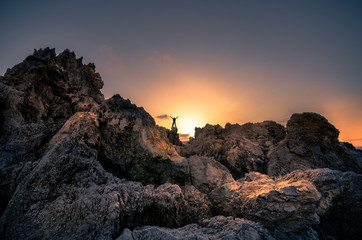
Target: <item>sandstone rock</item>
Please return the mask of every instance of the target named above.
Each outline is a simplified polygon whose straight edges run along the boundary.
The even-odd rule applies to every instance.
[[[191,224],[180,228],[173,229],[154,226],[147,226],[136,229],[132,231],[125,229],[122,234],[116,240],[134,240],[157,239],[171,239],[175,240],[180,239],[189,239],[187,240],[196,239],[228,239],[232,240],[243,239],[266,239],[270,240],[274,239],[270,233],[260,224],[243,219],[219,216],[212,218],[203,220],[199,225],[195,224]]]
[[[198,155],[212,157],[227,167],[235,178],[241,178],[246,172],[258,171],[266,174],[268,160],[267,156],[269,151],[275,147],[285,136],[285,131],[283,126],[271,121],[265,121],[265,122],[253,124],[252,123],[248,123],[241,126],[237,124],[226,124],[225,129],[218,125],[207,125],[203,128],[196,128],[195,135],[195,140],[180,148],[180,155],[187,157],[197,154]]]
[[[287,131],[286,139],[281,142],[278,146],[269,153],[270,160],[268,163],[268,174],[272,176],[282,175],[298,169],[323,168],[329,168],[342,171],[353,171],[357,173],[362,173],[362,164],[361,166],[362,152],[351,148],[347,148],[345,144],[341,144],[338,140],[339,131],[322,116],[315,113],[304,113],[302,114],[293,114],[287,125],[286,131]]]

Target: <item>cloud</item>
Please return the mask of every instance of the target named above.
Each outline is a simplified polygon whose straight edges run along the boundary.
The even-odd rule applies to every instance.
[[[189,134],[184,134],[180,133],[179,136],[181,138],[187,138],[191,135]]]
[[[101,72],[105,73],[109,73],[113,71],[118,71],[123,70],[125,66],[123,61],[121,57],[117,55],[113,48],[107,45],[103,44],[102,44],[99,50],[99,55],[102,60],[99,65],[98,67]]]
[[[155,117],[159,119],[165,120],[170,118],[170,116],[166,114],[162,114],[158,116]]]
[[[165,54],[160,53],[157,51],[153,51],[151,56],[148,57],[148,59],[150,62],[161,63],[173,63],[175,61],[173,57],[169,54],[165,53]]]
[[[190,134],[184,134],[180,133],[179,135],[179,139],[182,141],[189,141]]]

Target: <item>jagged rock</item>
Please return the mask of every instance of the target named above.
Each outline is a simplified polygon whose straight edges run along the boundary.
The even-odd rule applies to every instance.
[[[178,147],[178,146],[182,146],[182,142],[180,141],[178,132],[177,128],[172,128],[171,130],[161,126],[157,126],[159,130],[160,131],[167,136],[168,141],[172,144]]]
[[[105,99],[100,91],[103,85],[99,74],[95,72],[94,64],[83,65],[81,59],[76,59],[75,54],[67,50],[57,56],[54,49],[47,48],[36,51],[21,63],[8,70],[3,77],[0,77],[0,155],[1,162],[0,177],[0,213],[2,213],[17,185],[30,171],[34,162],[43,154],[44,146],[50,139],[75,112],[79,111],[90,110],[100,104]]]
[[[171,130],[167,129],[166,129],[168,140],[169,138],[170,143],[172,143],[174,145],[178,146],[182,146],[182,143],[179,138],[178,129],[175,127],[174,126]]]
[[[157,239],[168,239],[172,240],[185,239],[189,240],[194,239],[228,239],[232,240],[243,239],[266,239],[270,240],[274,239],[268,230],[266,229],[260,224],[243,219],[219,216],[212,218],[203,220],[199,225],[195,224],[188,225],[181,228],[172,229],[168,228],[147,226],[136,229],[132,231],[125,229],[122,234],[116,240],[134,240]]]
[[[69,119],[58,133],[53,137],[45,154],[31,173],[27,175],[19,185],[1,219],[1,235],[6,239],[54,239],[58,238],[69,239],[92,239],[96,238],[111,239],[118,235],[120,230],[124,227],[133,227],[142,225],[153,224],[170,227],[177,227],[186,223],[197,222],[202,219],[210,216],[209,202],[206,196],[192,186],[185,186],[183,191],[178,185],[166,184],[162,185],[157,188],[151,185],[144,186],[140,183],[122,181],[105,171],[97,160],[97,152],[96,147],[98,138],[100,138],[98,118],[96,114],[88,112],[79,112]]]
[[[273,179],[265,175],[255,172],[246,174],[245,178],[233,183],[225,184],[219,188],[214,189],[209,195],[215,211],[220,214],[246,218],[255,221],[263,223],[265,227],[278,229],[285,232],[305,230],[315,225],[319,224],[320,216],[325,217],[327,212],[336,207],[334,203],[338,199],[345,199],[341,201],[348,201],[344,195],[361,189],[361,182],[362,175],[350,174],[360,181],[353,183],[342,177],[343,173],[327,169],[317,169],[304,171],[298,170],[277,179]],[[350,228],[358,231],[356,226],[362,227],[360,222]],[[361,198],[360,192],[359,195],[352,197],[359,202]],[[344,223],[349,220],[343,219],[339,223]],[[346,185],[352,185],[347,188]],[[359,214],[361,210],[356,212]]]
[[[265,226],[273,228],[278,228],[284,231],[295,231],[307,228],[315,224],[319,223],[319,218],[314,209],[315,209],[321,197],[321,195],[313,184],[305,180],[275,181],[267,176],[255,172],[246,174],[246,178],[239,182],[226,184],[212,191],[209,196],[217,213],[225,215],[232,215],[236,217],[244,217],[251,220],[262,222]]]
[[[104,105],[99,110],[99,115],[101,139],[98,147],[99,151],[99,160],[106,169],[119,177],[123,177],[131,180],[140,181],[145,184],[151,183],[156,184],[161,184],[167,182],[182,184],[189,184],[187,161],[178,155],[173,145],[170,144],[165,133],[156,126],[154,120],[143,108],[139,108],[128,100],[125,100],[118,95],[116,95],[106,101]]]
[[[276,146],[285,136],[285,131],[283,126],[271,121],[265,121],[265,122],[253,124],[252,123],[248,123],[241,126],[237,124],[226,124],[225,129],[218,125],[207,125],[203,128],[195,128],[195,139],[188,144],[180,148],[179,149],[181,155],[187,157],[195,154],[203,156],[213,157],[228,168],[232,174],[234,178],[241,178],[246,172],[256,171],[266,173],[268,160],[267,156],[268,152]]]
[[[268,163],[268,175],[275,176],[285,174],[298,169],[323,168],[329,168],[342,171],[353,171],[357,173],[362,173],[362,153],[358,150],[353,149],[338,141],[339,131],[322,116],[315,113],[305,113],[301,114],[293,114],[287,124],[287,134],[285,139],[278,146],[269,153],[270,160]]]
[[[338,143],[338,131],[319,115],[307,114],[297,115],[288,122],[287,137],[283,126],[270,121],[254,124],[215,126],[207,125],[204,129],[196,129],[196,139],[188,145],[178,147],[183,156],[179,155],[169,140],[166,131],[156,125],[152,117],[143,109],[117,95],[105,101],[100,91],[103,83],[93,64],[84,65],[73,53],[67,50],[56,56],[55,51],[47,48],[35,52],[20,64],[9,70],[0,80],[0,200],[1,209],[0,234],[2,239],[114,239],[122,233],[121,237],[143,238],[153,237],[201,239],[205,238],[254,239],[317,239],[317,233],[322,238],[357,238],[362,235],[361,230],[362,175],[351,172],[340,172],[327,169],[301,170],[275,178],[251,171],[267,172],[267,163],[272,175],[285,174],[275,166],[285,166],[285,173],[296,168],[306,168],[297,162],[304,160],[308,169],[326,165],[343,171],[350,170],[358,172],[362,161],[362,152],[347,143]],[[210,218],[218,214],[248,218],[249,220],[221,216]],[[242,180],[235,181],[229,171],[238,178],[248,172]],[[154,225],[154,227],[141,227],[145,225]]]

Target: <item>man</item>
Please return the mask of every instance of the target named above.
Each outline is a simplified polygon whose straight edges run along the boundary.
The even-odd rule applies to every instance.
[[[178,117],[178,116],[175,118],[174,118],[171,116],[170,116],[173,121],[172,128],[175,128],[173,127],[177,128],[176,125],[176,120]]]

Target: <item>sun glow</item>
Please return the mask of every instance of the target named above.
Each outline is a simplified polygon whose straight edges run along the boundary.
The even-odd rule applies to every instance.
[[[193,117],[186,117],[188,116],[182,117],[182,115],[179,119],[178,126],[178,132],[181,134],[189,134],[193,137],[195,133],[195,127],[203,127],[204,125],[200,119]]]

